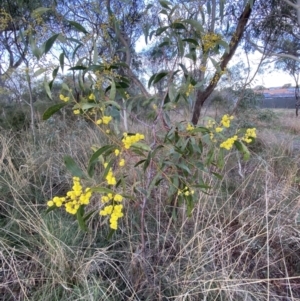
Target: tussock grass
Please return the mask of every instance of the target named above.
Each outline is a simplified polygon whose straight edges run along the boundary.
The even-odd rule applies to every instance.
[[[187,218],[182,207],[178,208],[177,219],[171,218],[172,206],[165,198],[165,186],[161,184],[147,203],[146,214],[146,250],[141,249],[140,206],[142,197],[126,202],[126,215],[122,220],[120,230],[109,240],[106,222],[96,214],[90,223],[88,233],[81,233],[75,220],[70,216],[59,210],[45,215],[46,201],[55,195],[63,195],[71,186],[71,176],[66,172],[63,162],[64,154],[71,155],[84,170],[92,145],[104,145],[106,137],[85,123],[79,122],[67,126],[58,120],[53,124],[45,123],[40,126],[38,144],[34,147],[27,132],[17,137],[8,132],[1,132],[0,191],[0,221],[1,225],[0,246],[0,300],[6,301],[19,300],[159,300],[190,301],[204,300],[300,300],[300,208],[298,179],[299,175],[299,159],[294,152],[294,141],[269,130],[260,130],[257,144],[252,146],[252,158],[247,162],[242,162],[235,153],[229,153],[223,179],[219,181],[211,179],[211,185],[217,187],[209,194],[201,194],[191,217]],[[140,175],[129,169],[128,174],[132,175],[127,188],[129,194],[135,181],[143,181]],[[91,206],[99,209],[99,202],[95,196]],[[143,132],[149,129],[139,127]],[[127,158],[134,162],[135,158]]]

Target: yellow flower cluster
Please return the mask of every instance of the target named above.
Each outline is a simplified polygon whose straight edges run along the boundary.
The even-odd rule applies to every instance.
[[[0,9],[0,14],[1,18],[0,25],[0,31],[4,31],[7,27],[7,26],[11,21],[12,23],[12,18],[10,14],[7,13],[4,9]]]
[[[207,121],[207,128],[213,128],[215,126],[216,122],[210,119]]]
[[[200,71],[205,72],[207,69],[207,67],[203,65],[202,65],[199,67]]]
[[[256,138],[256,128],[251,128],[247,129],[245,134],[243,138],[241,139],[247,143],[251,143],[252,141],[251,137],[252,138]]]
[[[116,183],[116,179],[113,174],[112,169],[113,168],[110,168],[106,176],[106,178],[105,178],[109,186],[110,185],[116,185],[117,181]],[[104,167],[106,168],[108,164],[109,163],[104,163]]]
[[[113,195],[112,193],[108,193],[107,195],[103,196],[102,195],[101,201],[104,203],[106,203],[110,201],[122,202],[123,198],[122,195],[118,194]]]
[[[118,205],[109,205],[105,207],[104,208],[104,209],[100,211],[100,215],[103,216],[111,215],[110,216],[110,228],[116,230],[117,230],[118,226],[118,219],[124,216],[122,211],[123,207],[122,203]]]
[[[117,230],[118,226],[118,219],[122,217],[123,217],[122,208],[123,210],[123,205],[121,204],[115,204],[115,202],[120,202],[124,201],[122,195],[118,194],[113,195],[112,193],[108,193],[107,195],[103,196],[102,196],[101,200],[103,204],[107,204],[108,202],[112,201],[112,205],[108,205],[104,207],[105,208],[100,211],[100,216],[105,216],[110,215],[110,228]]]
[[[92,93],[91,93],[88,98],[89,100],[94,101],[95,99],[95,95]]]
[[[112,117],[110,116],[103,116],[102,118],[96,121],[96,124],[100,125],[100,124],[104,123],[102,124],[108,125],[112,119]]]
[[[79,109],[75,109],[74,111],[73,109],[73,113],[76,115],[79,115],[80,114],[80,110]]]
[[[125,166],[125,159],[120,159],[119,164],[120,168],[121,167]]]
[[[90,201],[90,199],[92,195],[90,188],[86,188],[83,192],[83,188],[80,182],[80,178],[76,177],[73,177],[73,183],[72,190],[67,192],[67,195],[64,197],[55,197],[51,200],[48,201],[47,204],[50,207],[55,206],[60,208],[63,204],[64,205],[67,212],[71,214],[76,214],[78,210],[81,205],[88,205]]]
[[[70,98],[61,94],[59,96],[60,100],[65,101],[63,102],[68,102]]]
[[[194,89],[194,86],[191,84],[189,84],[187,88],[187,89],[186,93],[185,93],[187,97],[191,94]]]
[[[229,138],[220,144],[221,149],[222,148],[226,148],[224,149],[230,150],[234,144],[234,143],[238,138],[238,136],[236,135],[232,136],[234,137]]]
[[[191,124],[189,122],[186,128],[187,131],[191,131],[194,130],[194,126]]]
[[[185,188],[181,190],[179,189],[177,194],[179,195],[183,195],[187,196],[192,195],[194,194],[194,190],[191,190],[189,187],[185,186]]]
[[[121,167],[125,166],[125,159],[123,158],[122,157],[119,161],[119,166]],[[115,151],[114,152],[116,157],[118,157],[121,153],[119,149],[115,149]]]
[[[217,141],[215,138],[215,137],[214,133],[210,132],[212,133],[209,133],[210,139],[212,142],[216,143]]]
[[[204,52],[206,52],[214,48],[216,45],[221,39],[220,35],[213,33],[206,33],[202,38],[203,48]]]
[[[222,117],[221,122],[221,123],[224,127],[229,128],[230,126],[230,121],[235,117],[231,116],[228,116],[230,115],[226,114]]]
[[[129,149],[132,145],[133,144],[139,141],[144,139],[145,138],[143,134],[136,133],[135,135],[129,135],[126,133],[124,133],[123,136],[124,138],[122,140],[123,144],[125,148],[125,149]]]

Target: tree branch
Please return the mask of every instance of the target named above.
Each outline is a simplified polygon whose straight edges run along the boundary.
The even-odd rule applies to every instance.
[[[126,54],[125,63],[127,64],[128,68],[128,75],[141,90],[141,91],[145,97],[150,97],[150,95],[148,91],[147,91],[145,87],[139,79],[130,68],[131,62],[131,57],[130,46],[128,42],[128,39],[124,36],[126,33],[121,34],[121,32],[116,33],[116,31],[114,27],[110,28],[114,31],[117,36],[117,37],[124,47],[125,49],[125,56]],[[106,5],[107,3],[107,9],[109,16],[112,16],[113,15],[112,11],[110,7],[110,0],[107,0]]]
[[[224,53],[221,59],[220,67],[220,71],[216,71],[207,88],[203,91],[199,90],[197,93],[196,100],[193,112],[192,122],[195,126],[197,124],[201,113],[201,108],[203,104],[214,90],[218,83],[221,76],[227,65],[233,56],[241,40],[247,24],[252,11],[252,6],[248,3],[244,9],[244,10],[240,16],[236,29],[231,39],[229,46],[229,51]],[[252,5],[254,5],[255,0],[254,0]]]
[[[300,0],[297,0],[297,4],[294,3],[288,0],[282,0],[285,2],[289,5],[296,9],[297,11],[298,25],[300,25]]]
[[[291,59],[300,62],[300,58],[294,55],[286,53],[277,53],[273,52],[270,50],[266,51],[265,49],[263,50],[258,46],[256,44],[249,40],[246,41],[251,44],[257,51],[263,54],[267,53],[267,55],[271,57],[284,58]]]

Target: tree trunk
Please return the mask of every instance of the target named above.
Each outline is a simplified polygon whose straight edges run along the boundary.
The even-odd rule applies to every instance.
[[[231,39],[229,46],[229,51],[224,53],[220,61],[220,71],[216,71],[214,75],[209,84],[204,91],[199,90],[196,96],[196,100],[192,116],[192,122],[195,126],[197,124],[200,116],[202,106],[204,103],[214,90],[218,83],[223,71],[225,70],[227,65],[233,56],[237,48],[239,43],[241,40],[250,16],[252,11],[252,7],[249,3],[245,6],[244,10],[239,18],[239,22],[238,22],[236,30]],[[253,0],[253,6],[255,1]]]

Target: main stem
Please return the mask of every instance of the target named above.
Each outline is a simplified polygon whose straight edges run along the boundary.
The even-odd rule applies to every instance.
[[[224,53],[221,59],[220,64],[220,70],[216,71],[207,88],[203,91],[200,90],[197,92],[195,105],[193,110],[192,121],[195,126],[197,124],[200,116],[202,106],[204,103],[214,90],[218,83],[229,62],[233,56],[237,48],[239,43],[241,40],[250,16],[252,11],[252,6],[248,3],[245,8],[240,17],[239,16],[239,21],[235,32],[233,35],[229,44],[229,51]],[[255,1],[253,0],[253,6]]]

